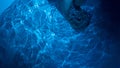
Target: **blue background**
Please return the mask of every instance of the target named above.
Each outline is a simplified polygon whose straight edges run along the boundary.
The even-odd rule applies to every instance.
[[[9,8],[7,7],[11,5],[11,3],[15,0],[0,0],[0,14],[7,8]]]
[[[0,68],[120,68],[120,11],[119,2],[116,0],[88,0],[85,6],[87,6],[87,9],[83,8],[83,10],[88,11],[88,10],[92,11],[91,14],[93,15],[91,21],[89,25],[84,31],[78,32],[77,32],[73,29],[71,27],[69,23],[54,6],[49,4],[46,0],[35,0],[37,1],[31,0],[21,0],[17,0],[13,3],[12,4],[13,0],[6,1],[4,0],[5,1],[0,1],[0,13],[2,13],[0,17]],[[91,7],[95,7],[93,11]],[[6,7],[11,6],[8,8]]]

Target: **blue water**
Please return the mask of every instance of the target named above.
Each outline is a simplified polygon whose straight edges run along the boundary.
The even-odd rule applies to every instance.
[[[14,0],[0,0],[0,14],[12,4]]]
[[[81,10],[83,10],[88,13],[91,14],[91,18],[89,22],[89,25],[84,28],[85,29],[77,32],[75,29],[74,30],[71,26],[70,21],[65,18],[65,17],[55,5],[51,5],[47,0],[14,0],[14,4],[12,0],[8,2],[3,2],[1,9],[0,24],[0,68],[119,68],[120,66],[120,42],[119,31],[120,33],[119,23],[117,26],[118,19],[110,19],[113,17],[112,12],[108,13],[108,10],[104,10],[107,9],[111,10],[111,8],[102,6],[104,5],[108,6],[111,4],[106,4],[105,0],[104,1],[100,0],[88,0],[81,6]],[[86,19],[82,19],[84,23]],[[82,18],[82,15],[78,17]],[[114,25],[113,22],[117,22]]]

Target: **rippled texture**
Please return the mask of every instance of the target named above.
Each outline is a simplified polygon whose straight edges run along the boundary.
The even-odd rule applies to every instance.
[[[56,7],[49,4],[47,0],[16,0],[9,8],[4,11],[4,12],[0,17],[0,65],[1,67],[26,68],[101,68],[101,64],[105,61],[105,58],[111,56],[107,53],[106,49],[107,50],[105,45],[111,41],[112,40],[106,40],[106,36],[108,35],[103,30],[99,28],[97,24],[96,25],[98,19],[96,15],[94,13],[94,9],[95,5],[91,6],[85,4],[81,7],[86,11],[92,11],[93,16],[91,19],[90,25],[83,31],[79,32],[77,32],[70,26],[69,21],[66,20],[57,9]]]

